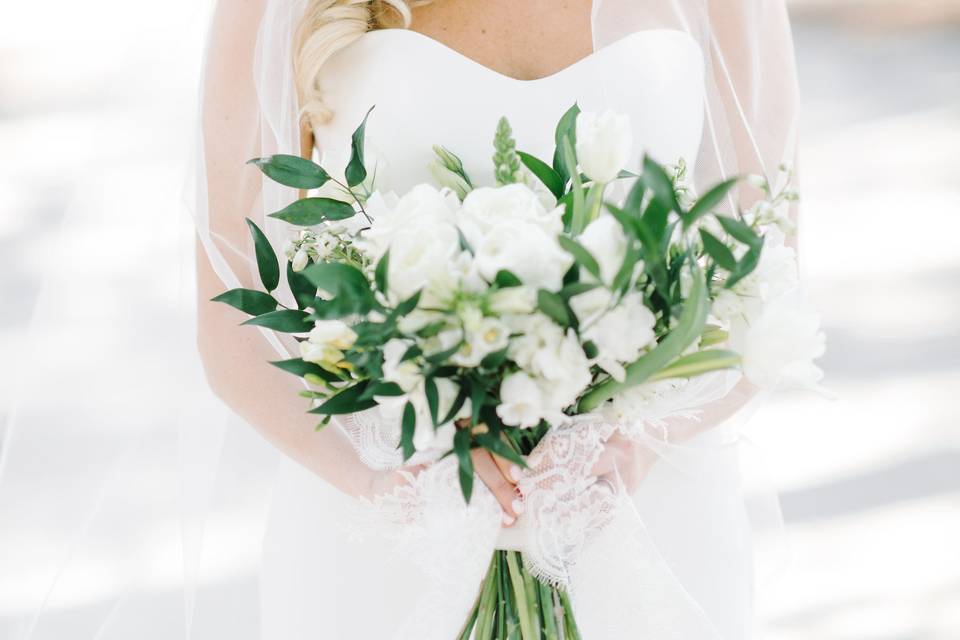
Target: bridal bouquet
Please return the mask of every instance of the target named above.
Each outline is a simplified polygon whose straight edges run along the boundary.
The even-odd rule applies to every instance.
[[[495,185],[476,185],[456,154],[439,146],[430,170],[439,187],[424,183],[401,195],[379,191],[364,155],[365,120],[352,136],[352,154],[341,180],[309,160],[282,155],[252,160],[269,178],[292,188],[321,191],[271,215],[299,229],[284,248],[289,301],[281,304],[279,259],[263,232],[249,220],[263,290],[234,289],[215,298],[253,316],[245,323],[295,335],[300,356],[272,364],[305,380],[312,409],[322,420],[379,406],[383,419],[399,423],[402,458],[456,456],[462,495],[469,501],[475,483],[470,451],[478,446],[524,467],[524,459],[551,428],[578,414],[595,413],[658,381],[679,380],[738,366],[752,382],[768,386],[789,381],[813,386],[821,374],[812,361],[824,350],[816,319],[787,294],[795,288],[796,264],[783,238],[792,230],[785,209],[794,196],[786,179],[778,188],[759,178],[742,185],[731,179],[695,197],[687,183],[684,164],[668,169],[647,157],[639,175],[624,170],[631,156],[632,138],[627,117],[583,113],[574,105],[556,127],[556,150],[549,162],[518,150],[507,120],[501,120],[494,138]],[[579,638],[565,590],[535,580],[515,551],[497,551],[462,638]],[[760,189],[759,203],[748,211],[725,216],[717,212],[737,187]]]

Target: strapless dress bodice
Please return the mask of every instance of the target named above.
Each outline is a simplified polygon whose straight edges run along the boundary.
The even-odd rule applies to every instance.
[[[366,128],[368,149],[377,159],[377,187],[402,191],[430,179],[426,166],[433,157],[431,145],[440,144],[459,155],[476,184],[493,184],[492,141],[497,121],[505,115],[512,125],[519,148],[549,161],[553,154],[555,124],[575,101],[585,111],[613,110],[629,115],[636,141],[632,166],[637,167],[645,151],[662,163],[676,163],[681,157],[692,165],[700,146],[704,113],[704,66],[701,48],[689,34],[674,30],[636,31],[546,78],[522,81],[499,73],[420,33],[400,29],[371,31],[337,53],[325,66],[320,79],[326,102],[335,117],[314,131],[323,164],[328,170],[341,171],[348,161],[350,135],[371,106],[376,106]]]

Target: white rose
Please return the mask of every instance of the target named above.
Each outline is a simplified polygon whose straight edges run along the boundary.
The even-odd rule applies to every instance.
[[[393,235],[390,250],[387,281],[389,294],[396,301],[404,300],[425,287],[435,278],[449,272],[460,251],[458,234],[452,224],[439,224],[429,227],[418,225],[412,226],[399,231]]]
[[[362,233],[358,244],[375,260],[382,256],[391,245],[396,235],[416,229],[421,235],[421,239],[430,238],[429,230],[444,226],[452,226],[455,220],[454,213],[459,204],[455,196],[445,191],[440,191],[428,184],[419,184],[398,199],[394,194],[374,193],[367,201],[366,210],[373,220],[371,227]]]
[[[622,382],[626,376],[623,365],[631,363],[639,357],[643,349],[650,345],[655,339],[654,327],[656,320],[654,314],[645,306],[642,296],[638,294],[632,294],[623,298],[619,305],[602,316],[582,333],[583,339],[592,341],[598,348],[597,363],[617,380]]]
[[[599,183],[608,183],[614,181],[631,159],[633,140],[631,124],[628,116],[607,111],[600,115],[588,112],[582,112],[577,116],[576,127],[576,153],[583,172],[592,180]]]
[[[765,304],[761,313],[748,324],[741,322],[734,323],[731,334],[732,345],[743,357],[743,372],[752,383],[764,388],[803,388],[816,390],[823,375],[823,371],[812,362],[825,353],[825,335],[821,330],[819,317],[804,305],[798,292],[791,292]]]
[[[578,239],[581,245],[589,251],[599,265],[603,283],[610,286],[621,267],[627,250],[627,239],[619,222],[611,214],[603,213],[586,227]]]
[[[553,237],[562,231],[562,208],[547,209],[538,195],[524,184],[511,184],[497,188],[485,187],[475,189],[468,194],[457,216],[457,222],[468,242],[473,248],[477,247],[485,235],[496,227],[506,224],[508,226],[521,221],[536,225]]]
[[[507,376],[500,385],[500,404],[496,409],[497,414],[506,425],[523,428],[535,427],[541,421],[543,412],[542,399],[539,386],[527,373],[519,372]]]
[[[550,341],[535,353],[531,363],[531,368],[538,373],[543,380],[540,386],[543,399],[545,416],[550,421],[556,423],[563,419],[562,410],[574,403],[592,380],[589,360],[584,353],[576,333],[571,329],[562,334],[559,341]]]
[[[524,285],[536,288],[544,288],[555,291],[561,288],[563,276],[572,264],[572,257],[560,248],[555,236],[528,222],[516,222],[496,226],[489,231],[475,249],[475,259],[478,271],[486,280],[492,282],[500,270],[508,270],[518,277]]]

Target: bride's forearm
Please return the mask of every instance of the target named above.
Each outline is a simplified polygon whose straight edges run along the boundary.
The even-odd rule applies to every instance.
[[[245,318],[241,313],[226,305],[208,302],[224,288],[211,268],[204,252],[198,248],[197,262],[198,292],[198,345],[208,381],[214,393],[280,451],[347,494],[354,496],[371,496],[382,481],[381,474],[362,463],[346,436],[332,424],[319,431],[315,430],[320,419],[306,413],[304,402],[298,402],[297,392],[303,389],[294,377],[267,364],[268,360],[275,360],[279,357],[256,328],[238,326]]]

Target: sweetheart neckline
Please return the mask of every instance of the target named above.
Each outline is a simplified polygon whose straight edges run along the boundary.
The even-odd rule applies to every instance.
[[[632,32],[591,52],[567,66],[547,75],[538,78],[526,79],[517,78],[493,69],[462,53],[443,42],[414,30],[402,28],[391,28],[368,31],[356,42],[370,41],[376,39],[400,35],[427,48],[434,48],[451,55],[451,57],[492,77],[518,85],[532,85],[553,82],[586,66],[592,65],[600,58],[643,38],[655,35],[659,37],[668,36],[677,38],[696,48],[699,54],[702,55],[702,48],[692,35],[685,31],[666,28],[648,29]]]

